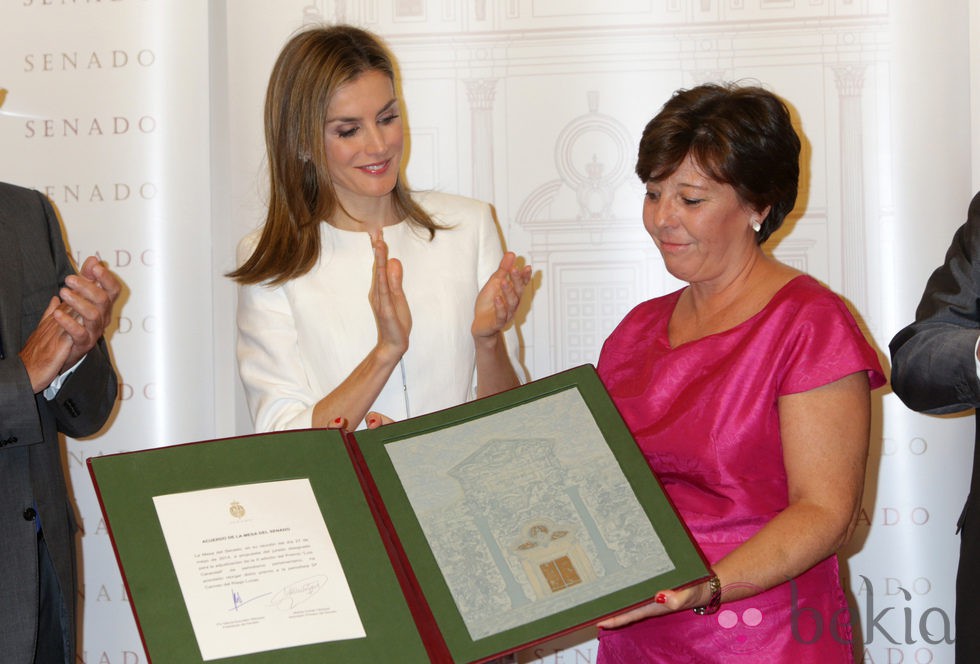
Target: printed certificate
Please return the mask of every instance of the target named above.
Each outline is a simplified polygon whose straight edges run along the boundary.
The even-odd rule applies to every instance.
[[[152,497],[203,660],[209,660],[295,646],[365,636],[347,580],[308,479],[293,479],[210,489]]]

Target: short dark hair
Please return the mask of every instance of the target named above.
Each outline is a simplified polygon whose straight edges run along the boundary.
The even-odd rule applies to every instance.
[[[707,176],[733,187],[741,199],[757,211],[772,206],[755,237],[760,245],[781,226],[786,216],[794,207],[798,189],[801,142],[792,124],[789,111],[785,103],[773,94],[759,87],[730,84],[707,84],[675,92],[645,128],[639,147],[636,172],[642,181],[660,180],[671,175],[688,155]]]

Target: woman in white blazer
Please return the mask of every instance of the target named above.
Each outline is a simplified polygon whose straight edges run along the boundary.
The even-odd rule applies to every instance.
[[[401,176],[404,134],[391,57],[376,36],[348,25],[310,28],[294,36],[281,51],[269,81],[265,109],[265,129],[270,178],[270,202],[264,226],[243,239],[239,247],[240,267],[229,275],[239,283],[238,365],[257,431],[346,425],[353,429],[430,412],[518,385],[517,340],[511,323],[531,274],[530,266],[518,267],[514,253],[503,253],[489,204],[441,193],[410,194]]]

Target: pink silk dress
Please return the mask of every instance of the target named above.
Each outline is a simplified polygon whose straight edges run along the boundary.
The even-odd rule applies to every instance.
[[[644,303],[632,310],[605,342],[596,369],[665,490],[711,565],[748,539],[788,505],[787,478],[783,463],[777,403],[780,396],[814,389],[856,372],[867,372],[872,389],[885,383],[879,361],[840,298],[808,276],[798,276],[783,287],[759,313],[730,330],[670,348],[667,324],[682,290]],[[599,664],[652,662],[689,663],[812,663],[853,662],[849,613],[840,581],[836,556],[831,556],[796,578],[748,599],[723,604],[719,613],[701,617],[688,610],[646,620],[615,630],[600,631]]]

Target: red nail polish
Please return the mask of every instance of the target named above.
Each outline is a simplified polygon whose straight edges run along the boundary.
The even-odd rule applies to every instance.
[[[656,597],[655,598],[655,602],[661,604],[662,604],[666,603],[667,599],[666,595],[663,593],[658,593]]]
[[[343,421],[341,417],[337,417],[333,422],[335,424],[342,424]]]
[[[368,426],[372,426],[377,423],[377,419],[372,417],[370,418],[368,418],[367,422]]]

